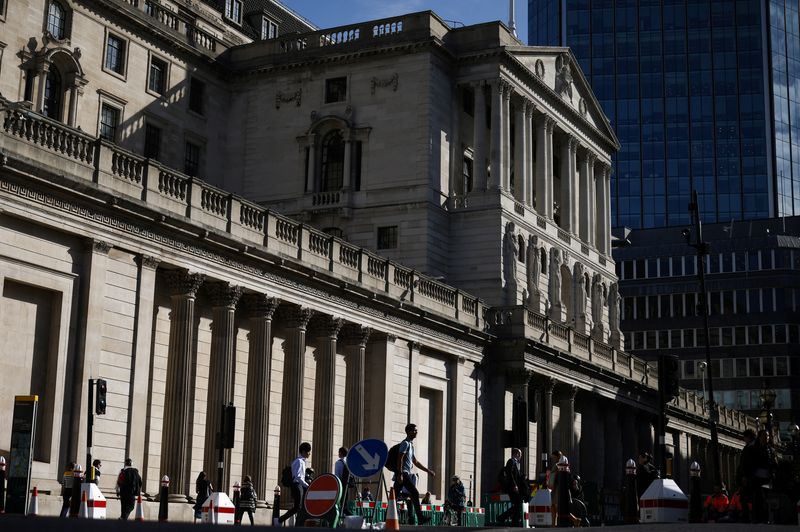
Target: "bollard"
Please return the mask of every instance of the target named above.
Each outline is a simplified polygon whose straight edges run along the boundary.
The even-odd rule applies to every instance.
[[[240,502],[240,490],[241,486],[239,481],[236,481],[233,486],[233,496],[232,501],[235,509],[234,516],[234,525],[240,525],[242,515],[241,514],[239,502]]]
[[[159,522],[168,522],[168,506],[169,490],[170,480],[168,476],[164,475],[161,480],[161,485],[159,495],[159,513],[158,518]]]
[[[70,501],[70,512],[69,514],[71,518],[75,518],[79,517],[80,507],[80,497],[82,478],[82,468],[80,464],[76,464],[73,470],[73,474],[72,495]]]
[[[274,526],[281,526],[280,519],[280,503],[281,491],[280,486],[276,486],[274,490],[273,513],[273,517],[272,521]]]
[[[4,457],[0,456],[0,514],[5,514],[5,489],[6,467],[6,461]]]
[[[702,522],[703,514],[701,491],[701,468],[697,461],[693,461],[690,466],[690,488],[689,523],[695,523]]]
[[[638,495],[636,476],[636,464],[635,460],[631,458],[626,462],[625,471],[626,479],[625,484],[625,488],[624,511],[625,509],[624,520],[625,524],[636,524],[639,522]]]

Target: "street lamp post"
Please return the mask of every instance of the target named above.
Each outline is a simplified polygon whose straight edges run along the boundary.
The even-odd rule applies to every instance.
[[[772,409],[774,405],[777,393],[774,390],[768,387],[766,381],[764,381],[760,393],[760,399],[764,410],[760,419],[764,428],[767,432],[769,444],[773,444],[773,418]]]
[[[713,477],[716,485],[721,485],[721,470],[719,452],[717,424],[718,420],[718,410],[714,395],[711,365],[710,332],[708,313],[708,301],[705,280],[705,270],[706,258],[709,252],[709,244],[703,240],[697,191],[694,189],[689,209],[693,224],[695,238],[692,242],[692,230],[687,228],[682,231],[688,245],[696,250],[698,259],[698,275],[700,286],[699,302],[702,312],[705,335],[705,348],[706,378],[708,393],[709,416],[708,420],[711,439],[711,451],[713,467]]]

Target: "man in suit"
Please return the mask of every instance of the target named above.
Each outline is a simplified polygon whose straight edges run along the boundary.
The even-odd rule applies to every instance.
[[[512,526],[518,527],[522,525],[522,504],[528,495],[528,490],[526,481],[521,468],[521,450],[513,447],[511,455],[504,468],[504,475],[505,483],[504,490],[509,495],[511,502],[511,507],[498,516],[498,524],[504,525],[510,516]]]

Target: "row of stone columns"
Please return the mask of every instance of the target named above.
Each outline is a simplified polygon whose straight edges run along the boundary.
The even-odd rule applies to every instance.
[[[317,345],[313,437],[318,471],[333,470],[336,363],[340,331],[345,330],[347,375],[346,382],[344,442],[356,442],[364,437],[364,416],[365,349],[370,329],[331,316],[319,314],[308,308],[284,305],[277,314],[286,334],[280,426],[279,464],[288,464],[295,458],[302,435],[306,335],[309,324]],[[244,470],[252,476],[257,492],[266,494],[272,345],[272,321],[280,301],[265,294],[244,294],[241,287],[215,282],[205,284],[212,306],[212,332],[206,420],[204,467],[207,474],[217,469],[217,441],[222,405],[233,401],[234,370],[236,333],[235,314],[240,298],[250,326],[243,459]],[[165,398],[161,471],[170,476],[172,498],[181,499],[191,492],[190,463],[193,375],[192,364],[195,341],[195,303],[198,292],[205,280],[203,275],[173,270],[163,274],[171,290],[170,331]],[[225,452],[226,485],[230,476],[230,451]]]
[[[604,162],[598,163],[598,155],[568,132],[561,132],[561,146],[559,155],[561,182],[560,226],[606,255],[610,253],[610,166]],[[535,209],[538,214],[552,220],[554,216],[553,164],[555,120],[543,111],[536,113],[537,106],[531,101],[521,96],[515,101],[514,190],[516,200]],[[480,191],[492,188],[511,191],[510,101],[514,92],[512,85],[504,80],[489,82],[475,82],[471,85],[474,92],[473,153],[474,189]],[[490,92],[491,122],[489,144],[489,175],[486,166],[486,92]]]

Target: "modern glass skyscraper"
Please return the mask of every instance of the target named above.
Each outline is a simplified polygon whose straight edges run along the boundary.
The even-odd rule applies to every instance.
[[[530,45],[570,45],[618,135],[622,148],[615,162],[612,183],[612,225],[639,228],[689,224],[688,205],[693,187],[698,190],[704,221],[715,222],[800,214],[800,21],[798,0],[528,0]]]

